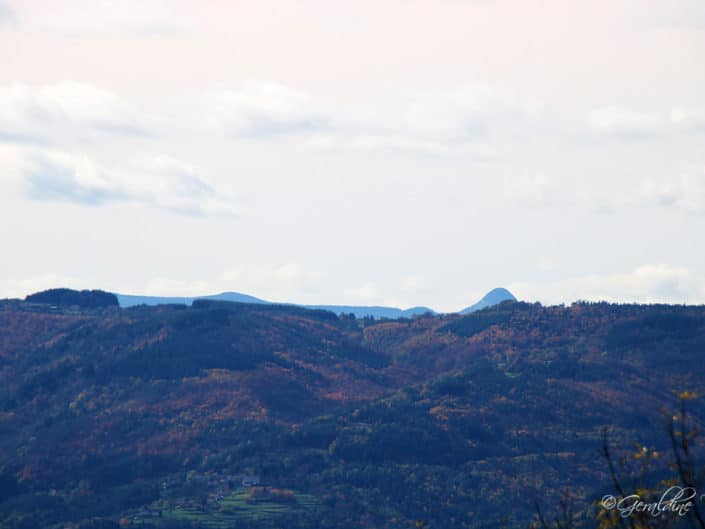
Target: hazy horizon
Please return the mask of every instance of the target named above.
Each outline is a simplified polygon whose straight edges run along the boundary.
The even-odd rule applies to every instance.
[[[323,303],[311,302],[304,303],[294,299],[272,298],[266,298],[251,292],[244,292],[231,290],[218,292],[205,292],[197,294],[187,295],[174,294],[170,295],[147,295],[143,293],[107,291],[117,296],[122,308],[132,307],[139,303],[132,302],[126,306],[122,302],[122,298],[151,298],[155,300],[176,300],[176,304],[181,302],[177,300],[187,300],[187,304],[196,299],[218,298],[222,296],[234,295],[252,298],[265,303],[288,305],[296,305],[309,308],[328,307],[357,307],[361,308],[370,307],[396,309],[403,311],[421,308],[431,309],[438,314],[448,314],[459,313],[481,302],[490,294],[496,290],[505,290],[514,295],[511,291],[502,287],[495,287],[487,291],[478,298],[467,300],[464,305],[444,310],[439,310],[435,307],[420,300],[409,305],[393,306],[388,304],[368,303],[350,303],[328,302]],[[616,302],[603,299],[585,299],[580,298],[556,303],[539,303],[545,307],[568,306],[578,303],[606,303],[646,305],[664,303],[676,306],[694,306],[703,305],[704,303],[651,302],[627,301],[620,301]],[[72,288],[63,286],[52,286],[42,291],[30,292],[23,296],[6,297],[7,300],[21,300],[30,295],[49,290]],[[83,289],[87,291],[106,291],[98,287]],[[516,297],[518,302],[537,302]],[[249,302],[245,300],[233,300],[226,299],[223,301]]]

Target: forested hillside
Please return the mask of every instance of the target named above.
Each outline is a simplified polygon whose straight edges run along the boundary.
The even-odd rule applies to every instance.
[[[668,452],[664,421],[684,391],[699,393],[705,389],[705,307],[577,304],[568,307],[509,302],[466,315],[430,315],[398,320],[371,320],[288,306],[199,301],[189,307],[174,305],[121,309],[109,304],[64,307],[34,301],[0,303],[0,528],[79,527],[174,527],[441,528],[526,527],[532,521],[535,498],[550,509],[569,490],[581,510],[611,489],[607,466],[599,454],[605,426],[618,454],[632,451],[634,444]],[[695,426],[705,421],[703,403],[695,397],[688,406]]]

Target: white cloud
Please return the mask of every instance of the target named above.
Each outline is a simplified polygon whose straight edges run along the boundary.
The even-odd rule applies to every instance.
[[[83,137],[87,134],[108,133],[132,136],[144,136],[148,133],[141,120],[128,104],[113,93],[89,84],[70,82],[62,82],[57,84],[41,85],[12,84],[0,86],[0,140],[35,143],[46,143],[60,140],[65,142],[69,137]]]
[[[181,214],[200,215],[217,215],[232,216],[238,214],[233,199],[215,189],[200,176],[194,167],[167,156],[158,156],[127,161],[123,167],[104,166],[93,158],[59,151],[28,149],[17,149],[16,175],[26,196],[33,200],[55,202],[63,202],[95,206],[109,203],[124,202],[139,204]]]
[[[539,208],[549,206],[556,200],[566,200],[568,196],[559,197],[557,192],[558,188],[557,184],[551,180],[548,176],[542,173],[524,173],[519,175],[506,176],[503,181],[504,192],[509,198],[518,203],[526,206]]]
[[[400,122],[401,130],[412,131],[415,136],[442,140],[449,143],[465,143],[477,141],[485,141],[493,136],[523,136],[527,134],[527,126],[531,123],[537,125],[544,112],[544,102],[502,90],[496,86],[474,85],[463,85],[448,89],[413,93],[408,96],[402,96],[404,103],[402,118]]]
[[[581,300],[619,302],[662,303],[705,303],[705,279],[695,276],[685,267],[662,264],[651,264],[638,267],[629,272],[610,274],[598,274],[569,278],[543,283],[518,282],[510,285],[509,289],[520,299],[540,302],[549,304]]]
[[[637,139],[654,138],[666,134],[678,132],[683,133],[698,133],[705,132],[705,113],[697,110],[674,107],[667,111],[644,111],[631,109],[617,105],[593,109],[586,114],[586,123],[592,131],[598,134],[611,136],[624,139]]]
[[[678,210],[691,214],[705,214],[705,166],[679,161],[673,168],[667,167],[667,173],[653,176],[621,174],[611,177],[609,173],[599,174],[587,181],[565,178],[549,177],[542,173],[527,173],[505,176],[503,183],[504,192],[509,199],[519,205],[544,211],[548,207],[579,209],[596,214],[613,214],[626,211],[664,209]]]
[[[705,167],[699,172],[691,172],[668,178],[650,179],[645,180],[642,186],[641,195],[643,201],[659,206],[678,209],[693,213],[705,213]]]
[[[695,133],[705,133],[705,112],[701,111],[684,109],[679,107],[674,107],[669,114],[669,120],[672,125],[683,131]]]
[[[607,134],[612,134],[627,137],[638,137],[654,135],[662,131],[666,123],[664,115],[656,113],[647,113],[634,111],[617,106],[611,106],[592,110],[587,114],[586,119],[588,124],[595,132]]]
[[[295,134],[315,132],[328,127],[327,118],[315,108],[311,99],[304,93],[280,84],[258,81],[248,81],[237,89],[213,91],[206,94],[205,102],[207,121],[233,135],[248,138],[264,139]]]
[[[411,154],[439,157],[465,155],[481,160],[496,159],[501,155],[497,146],[501,141],[527,137],[532,126],[535,134],[539,131],[537,126],[543,113],[543,103],[504,92],[498,88],[479,85],[464,85],[451,88],[424,91],[416,90],[395,93],[393,98],[379,102],[375,108],[363,108],[359,105],[352,105],[348,115],[336,119],[341,134],[332,145],[338,148],[368,151],[375,150],[406,155]]]
[[[285,85],[263,81],[249,81],[234,89],[207,92],[204,98],[205,121],[216,130],[225,131],[237,138],[268,140],[280,138],[296,138],[301,146],[309,149],[342,152],[380,152],[390,154],[442,157],[466,154],[478,159],[496,159],[498,155],[494,140],[501,137],[527,137],[532,123],[536,126],[543,111],[543,103],[535,101],[526,101],[516,96],[500,93],[487,87],[468,86],[432,91],[395,92],[392,96],[371,100],[349,98],[332,102]]]

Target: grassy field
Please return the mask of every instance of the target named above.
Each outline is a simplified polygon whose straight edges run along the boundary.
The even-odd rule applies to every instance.
[[[278,501],[274,498],[250,498],[249,489],[240,489],[223,498],[216,504],[209,505],[204,509],[189,507],[182,507],[162,510],[162,518],[143,517],[137,520],[136,525],[159,527],[163,521],[172,520],[180,520],[192,522],[204,527],[216,529],[224,529],[228,527],[234,522],[244,520],[256,521],[271,518],[288,512],[310,510],[317,506],[318,500],[313,496],[301,494],[294,494],[293,499],[286,501]]]

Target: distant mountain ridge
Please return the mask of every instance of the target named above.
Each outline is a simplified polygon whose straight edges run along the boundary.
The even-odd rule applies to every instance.
[[[249,295],[236,292],[225,292],[220,294],[191,297],[152,296],[116,294],[120,306],[124,308],[139,305],[147,305],[151,306],[169,304],[180,304],[191,305],[197,299],[202,299],[243,303],[248,303],[261,304],[270,302]]]
[[[150,305],[178,304],[191,305],[196,299],[201,299],[242,303],[265,304],[272,304],[272,302],[238,292],[225,292],[219,294],[189,297],[149,296],[116,294],[119,304],[123,308],[140,305]],[[339,314],[354,314],[356,318],[371,317],[378,319],[383,318],[393,319],[408,318],[425,314],[439,314],[432,309],[424,306],[420,306],[403,309],[395,307],[377,306],[323,305],[300,305],[304,308],[326,310]],[[517,301],[515,297],[507,290],[503,288],[495,288],[489,292],[478,302],[460,311],[461,314],[467,314],[509,300]],[[284,303],[288,305],[298,305],[294,303]]]
[[[505,301],[517,301],[517,298],[510,292],[506,288],[496,288],[487,293],[480,301],[460,311],[461,314],[468,314],[489,307],[496,305]]]

